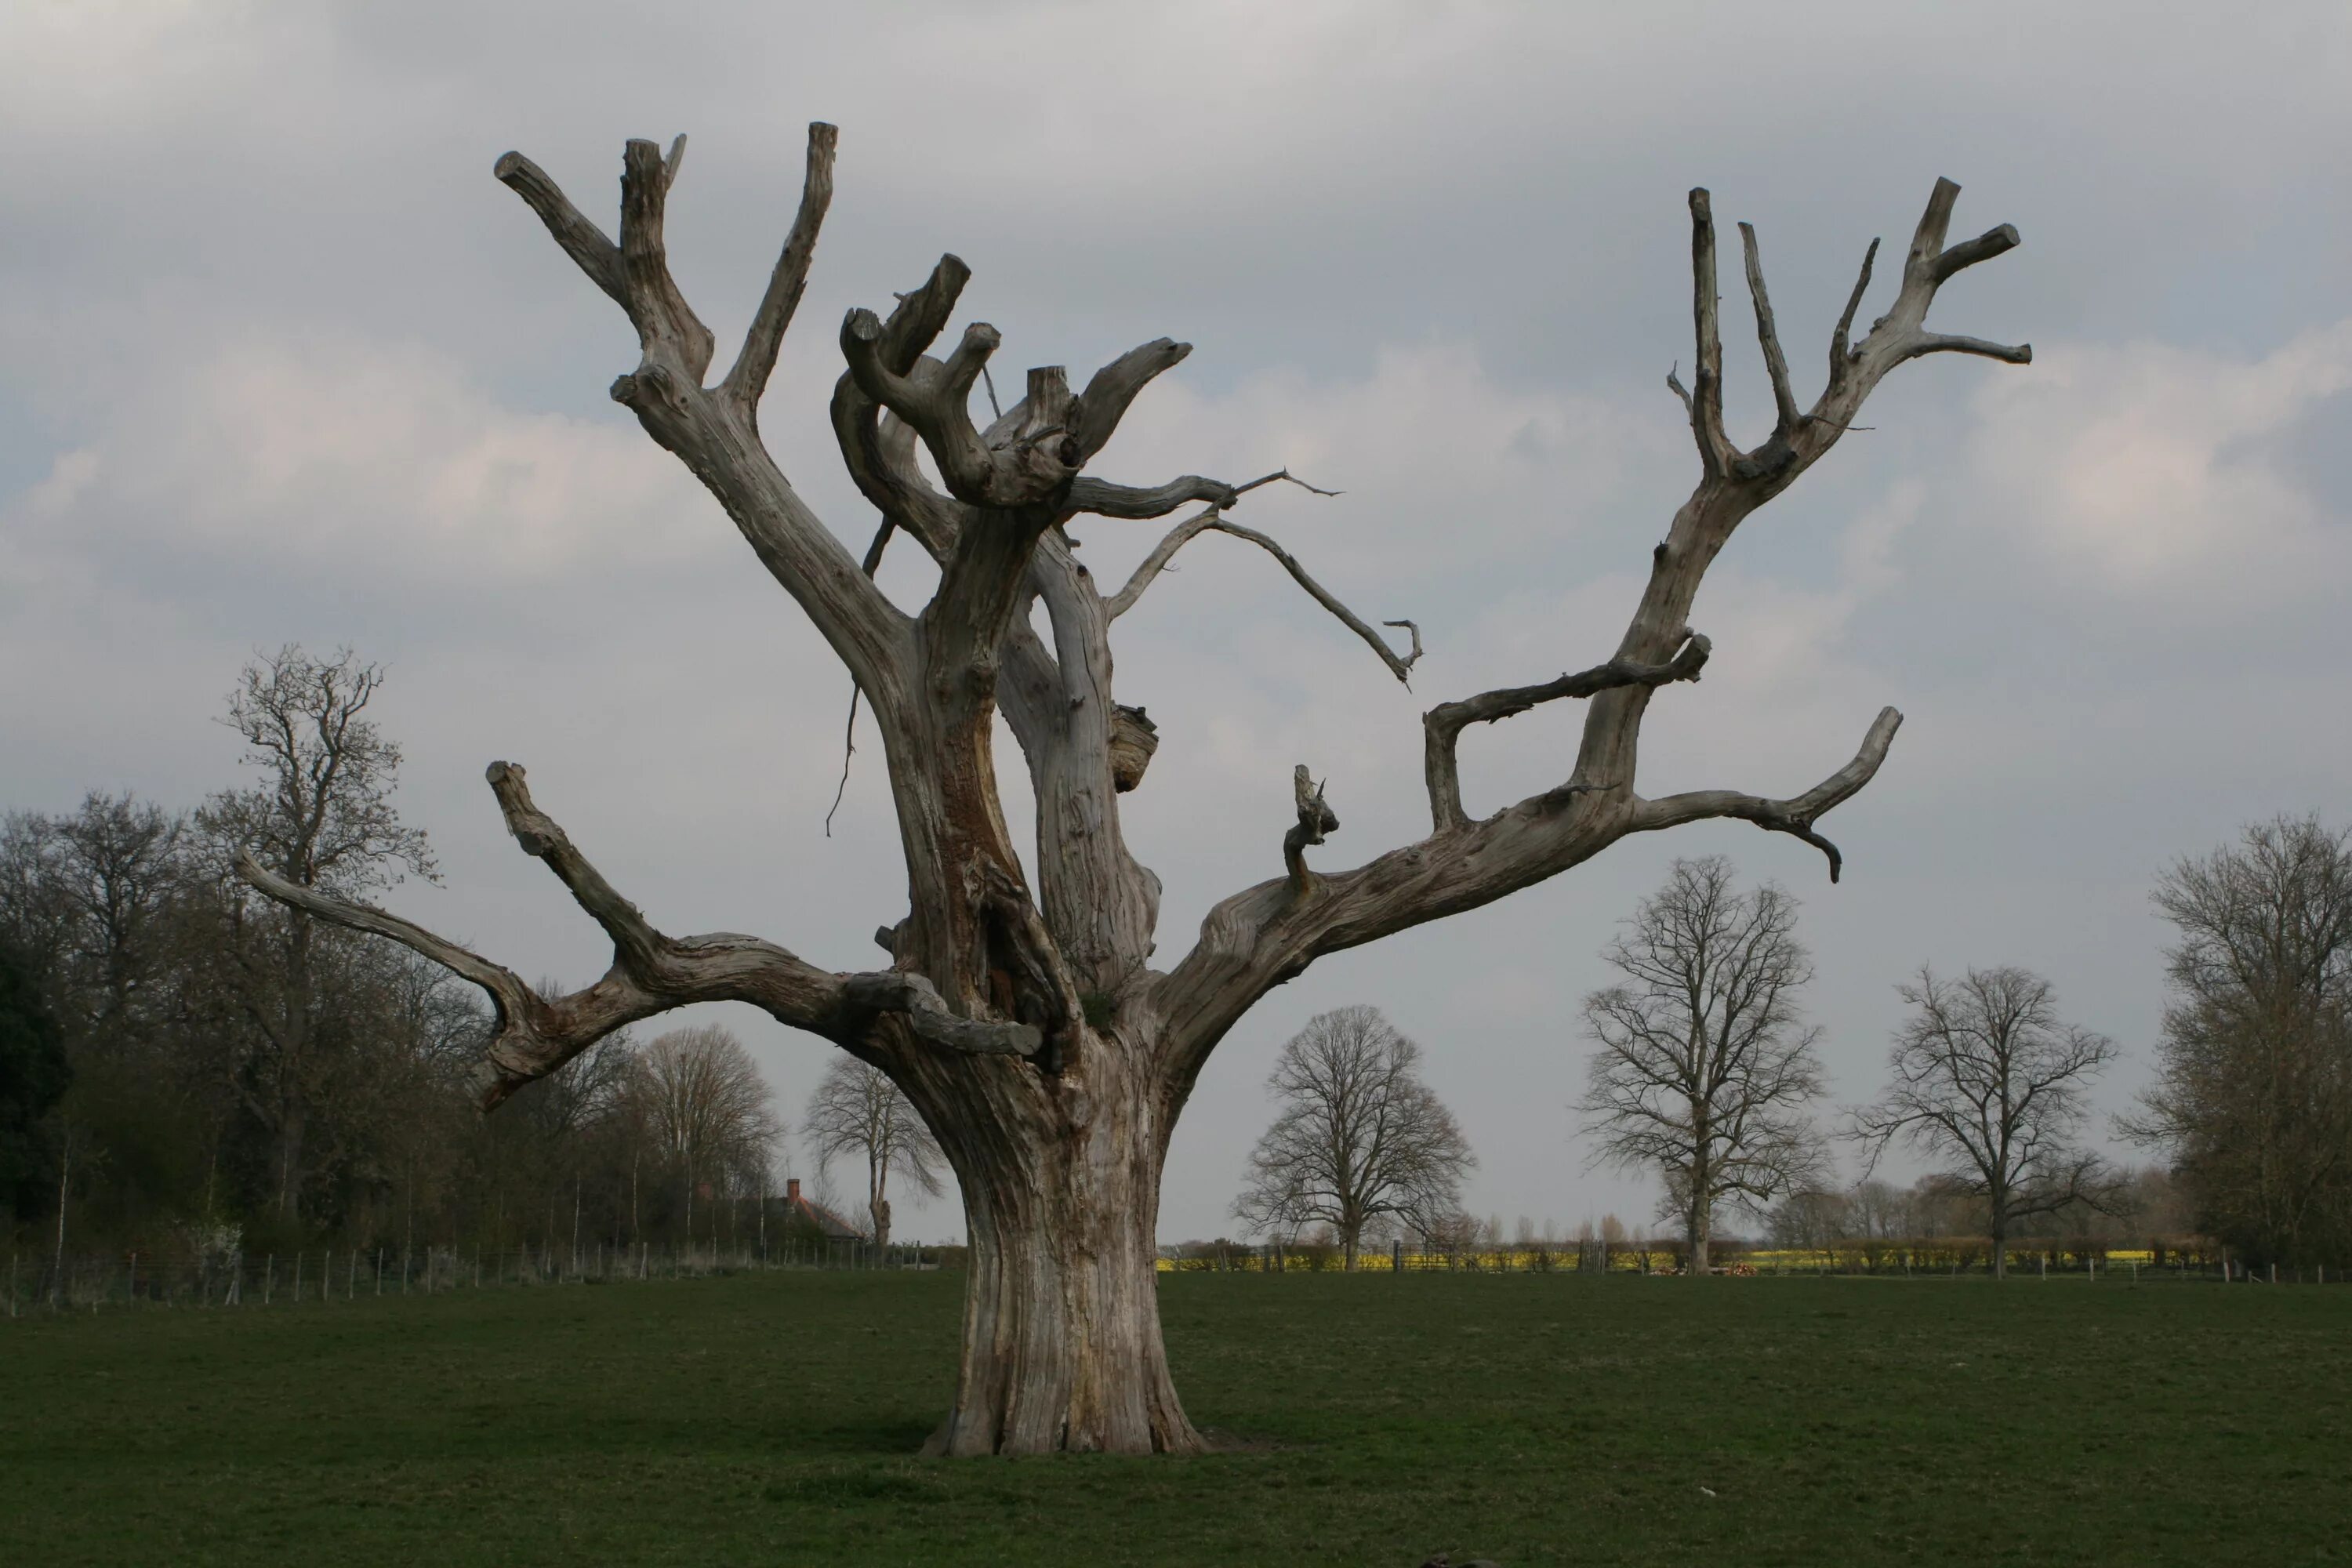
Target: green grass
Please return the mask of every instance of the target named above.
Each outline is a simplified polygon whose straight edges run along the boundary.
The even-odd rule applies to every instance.
[[[1196,1421],[1254,1444],[1207,1458],[926,1462],[911,1453],[941,1413],[952,1370],[959,1276],[831,1273],[532,1289],[225,1311],[159,1310],[0,1322],[0,1563],[632,1563],[1418,1564],[1433,1550],[1535,1563],[2352,1562],[2352,1289],[1961,1281],[1190,1276],[1163,1279],[1162,1305],[1179,1385]]]

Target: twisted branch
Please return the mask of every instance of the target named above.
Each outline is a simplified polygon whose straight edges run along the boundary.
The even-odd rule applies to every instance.
[[[1902,721],[1902,714],[1891,706],[1880,711],[1852,761],[1802,795],[1784,799],[1771,799],[1727,791],[1691,792],[1639,803],[1632,818],[1629,831],[1651,831],[1707,818],[1735,818],[1748,821],[1767,830],[1790,834],[1819,848],[1828,859],[1832,883],[1839,881],[1843,857],[1835,845],[1812,829],[1817,819],[1860,791],[1874,776]]]

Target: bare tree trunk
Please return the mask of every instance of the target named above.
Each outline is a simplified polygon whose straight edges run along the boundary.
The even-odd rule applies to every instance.
[[[1691,1277],[1706,1278],[1710,1271],[1711,1195],[1706,1191],[1706,1182],[1695,1180],[1686,1219],[1686,1236],[1689,1250]]]
[[[963,1355],[952,1409],[929,1450],[951,1456],[1076,1451],[1190,1453],[1207,1447],[1183,1412],[1167,1370],[1158,1314],[1155,1229],[1169,1121],[1159,1085],[1104,1069],[1083,1090],[1061,1094],[1059,1106],[1041,1106],[1028,1095],[988,1095],[996,1130],[982,1118],[932,1116],[964,1193],[971,1254],[962,1326]]]
[[[299,1219],[299,1207],[300,1171],[307,1129],[307,1114],[297,1099],[283,1110],[277,1142],[279,1186],[278,1206],[280,1218],[289,1221]]]
[[[1993,1201],[1990,1227],[1991,1273],[1995,1279],[2006,1279],[2006,1235],[2008,1227],[2005,1199],[2000,1194],[1996,1194]]]
[[[54,1300],[61,1307],[65,1298],[65,1250],[72,1146],[72,1138],[69,1130],[64,1141],[61,1154],[54,1284]]]

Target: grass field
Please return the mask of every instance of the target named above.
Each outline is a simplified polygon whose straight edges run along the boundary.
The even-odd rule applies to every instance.
[[[523,1289],[233,1311],[155,1310],[0,1322],[0,1563],[1043,1563],[1418,1564],[1432,1551],[1534,1563],[2352,1563],[2352,1289],[1971,1280],[1676,1280],[1548,1276],[1173,1276],[1160,1287],[1172,1362],[1193,1418],[1249,1446],[1198,1460],[923,1461],[910,1456],[945,1405],[961,1277],[937,1274],[777,1273],[705,1280]]]

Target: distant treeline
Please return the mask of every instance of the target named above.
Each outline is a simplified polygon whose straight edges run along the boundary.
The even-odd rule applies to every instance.
[[[741,1047],[719,1029],[677,1030],[649,1042],[614,1036],[485,1119],[471,1079],[490,1024],[476,991],[400,947],[328,926],[253,892],[234,868],[240,851],[288,879],[352,896],[435,870],[423,835],[402,825],[391,801],[400,753],[362,714],[382,674],[346,654],[322,661],[290,648],[247,669],[228,710],[260,777],[182,811],[121,795],[94,794],[65,814],[12,813],[0,821],[0,1219],[20,1248],[53,1249],[62,1215],[68,1253],[140,1250],[152,1257],[219,1245],[224,1228],[251,1255],[324,1245],[391,1247],[739,1245],[758,1216],[782,1134],[769,1090]]]
[[[392,801],[401,753],[365,714],[383,672],[345,651],[324,660],[290,647],[247,667],[226,708],[255,779],[184,809],[97,792],[68,812],[0,817],[0,1222],[16,1247],[79,1253],[218,1247],[225,1228],[247,1252],[298,1254],[305,1247],[736,1247],[762,1213],[783,1131],[767,1087],[740,1045],[719,1029],[677,1029],[647,1042],[614,1035],[483,1118],[474,1078],[490,1024],[478,994],[404,948],[327,925],[254,891],[236,868],[243,856],[281,879],[349,900],[436,870],[424,834],[403,824]],[[2156,1080],[2118,1128],[2162,1162],[2018,1234],[2095,1243],[2199,1236],[2252,1267],[2352,1266],[2352,839],[2311,819],[2279,818],[2159,875],[2154,901],[2177,931]],[[1912,1186],[1801,1187],[1769,1211],[1772,1240],[1811,1248],[1988,1234],[1982,1199],[1949,1175]],[[884,1096],[845,1083],[818,1147],[859,1153],[870,1179],[858,1226],[887,1216],[884,1175],[923,1146]],[[1439,1249],[1532,1243],[1445,1209],[1415,1235]],[[817,1227],[841,1226],[802,1206],[790,1211]]]

